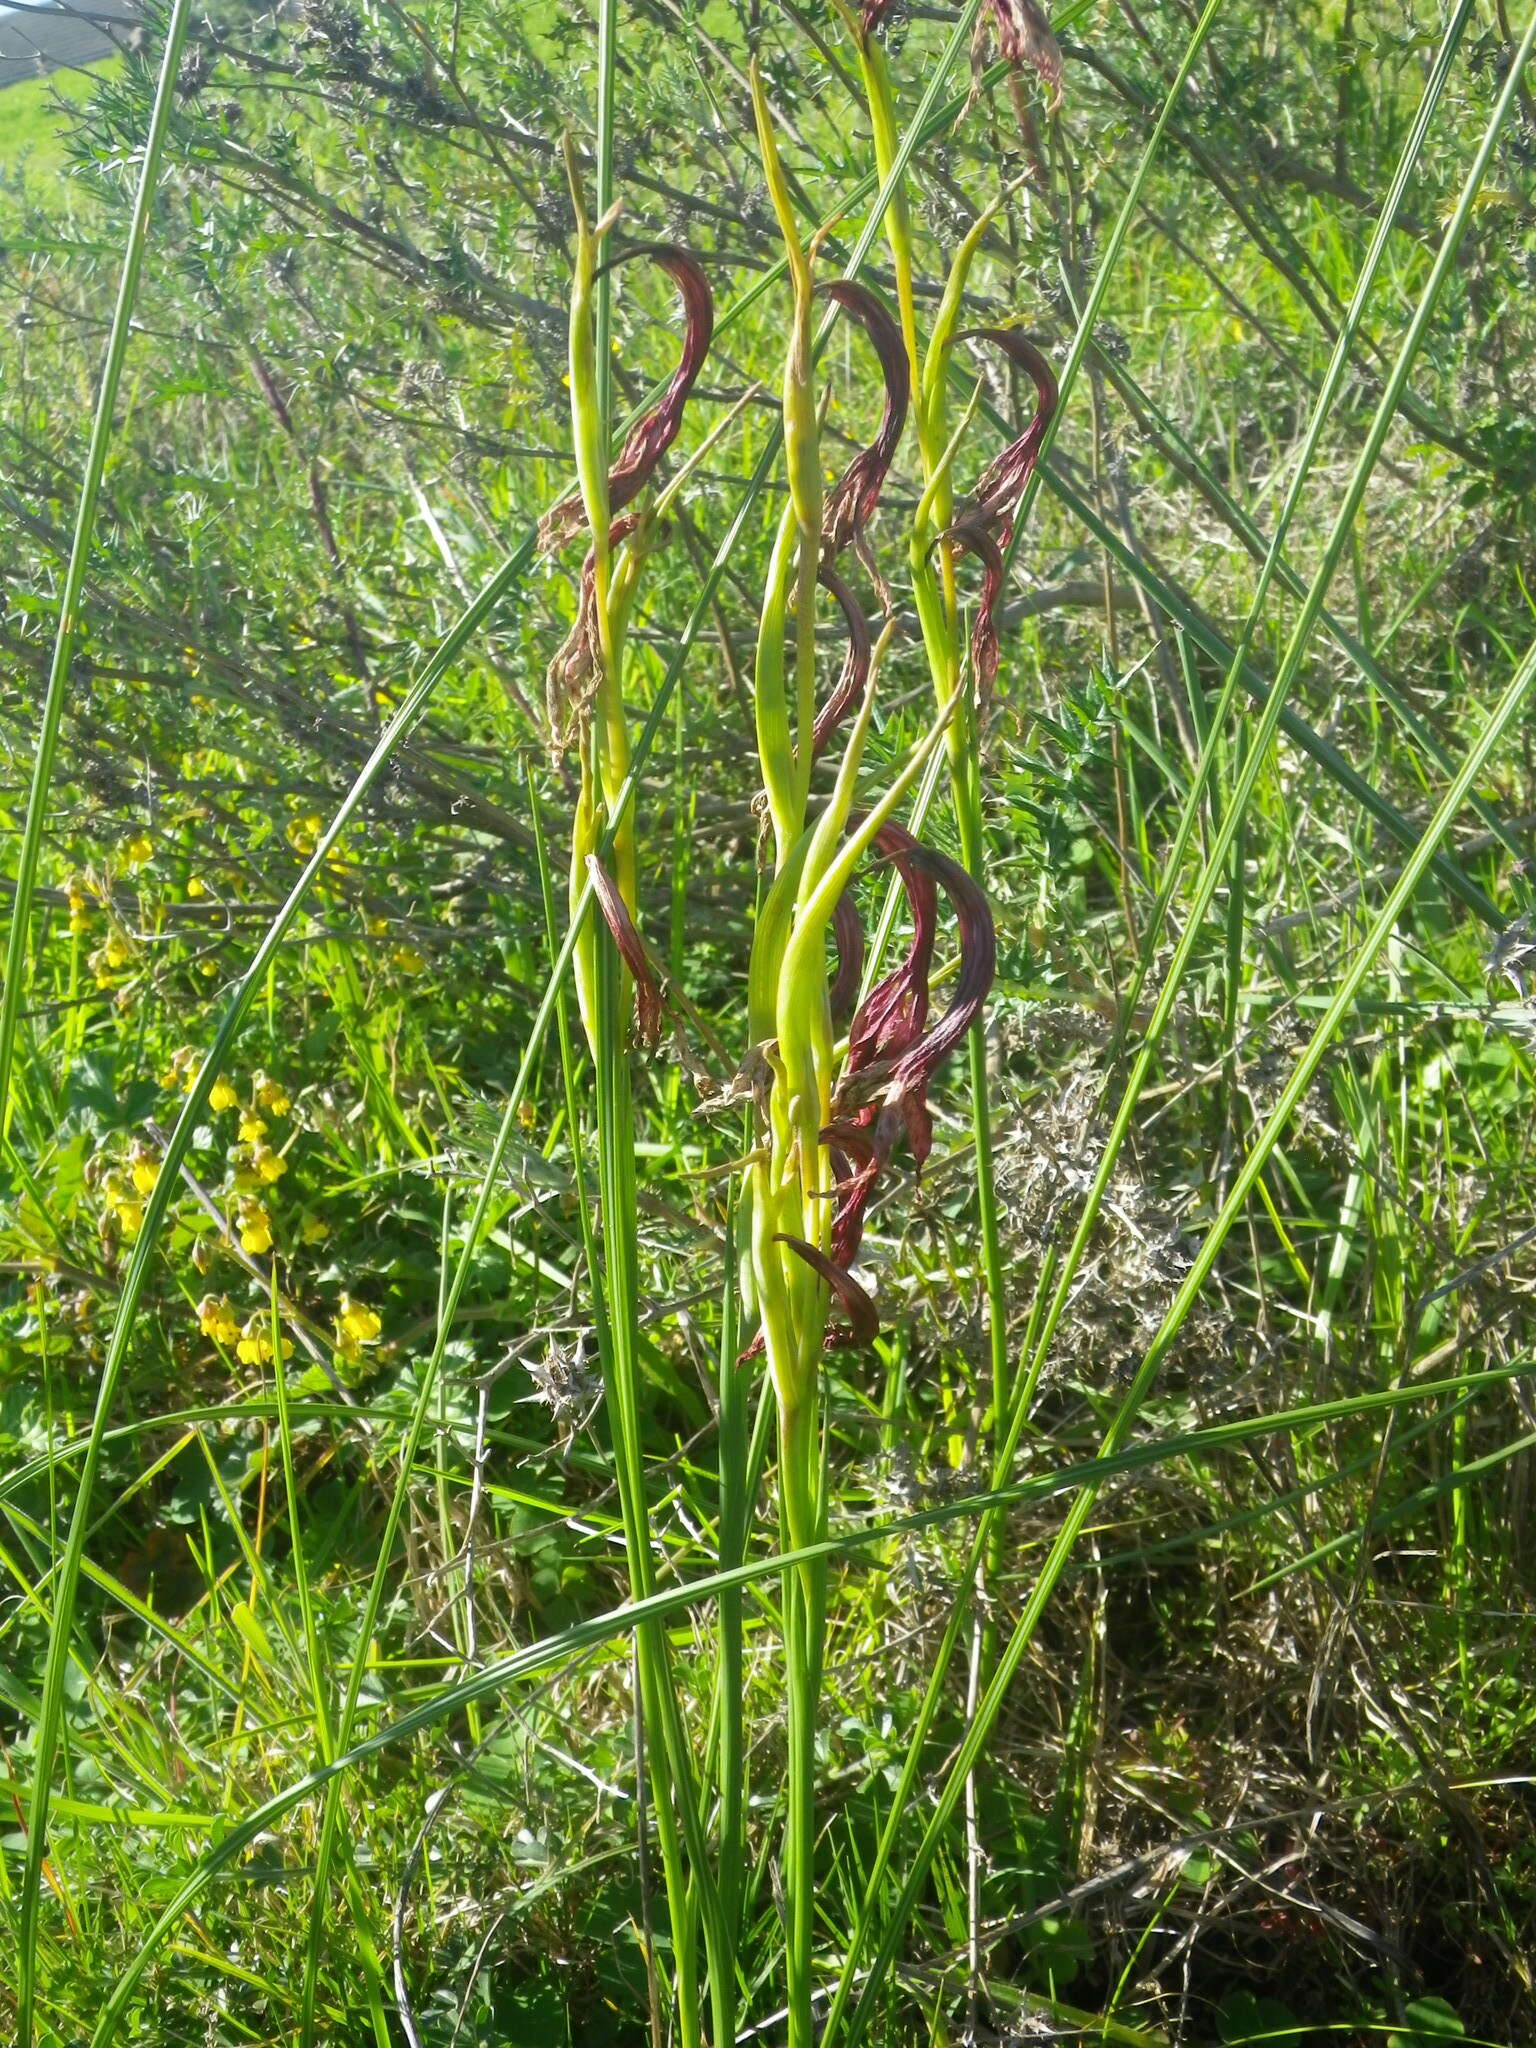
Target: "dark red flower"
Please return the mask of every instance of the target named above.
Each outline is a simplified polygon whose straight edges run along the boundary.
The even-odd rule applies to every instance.
[[[813,728],[812,751],[815,756],[823,751],[832,733],[862,700],[868,683],[872,654],[871,640],[866,616],[846,583],[830,564],[822,564],[817,581],[834,596],[842,611],[848,628],[849,644],[837,684],[816,717]]]
[[[586,864],[598,904],[622,958],[635,983],[637,999],[637,1031],[641,1044],[652,1048],[660,1042],[663,1014],[662,990],[646,947],[632,920],[618,888],[595,854],[588,854]]]
[[[868,995],[850,1026],[848,1059],[834,1098],[834,1119],[821,1134],[839,1165],[838,1200],[831,1233],[831,1256],[838,1266],[849,1267],[858,1253],[868,1202],[900,1136],[905,1135],[919,1171],[931,1148],[933,1128],[926,1094],[938,1066],[966,1035],[980,1013],[996,973],[995,927],[984,894],[965,869],[946,855],[926,847],[893,822],[883,826],[874,843],[895,864],[908,897],[914,932],[905,960]],[[935,1024],[928,1025],[938,889],[947,895],[959,924],[960,968],[948,1005]]]
[[[863,327],[879,359],[885,383],[885,407],[875,440],[857,455],[825,497],[823,512],[823,534],[828,559],[834,559],[851,543],[863,554],[867,545],[864,537],[903,431],[910,398],[910,371],[905,345],[895,319],[880,298],[868,287],[850,279],[825,281],[816,292],[832,300]]]
[[[983,563],[983,584],[972,634],[972,665],[979,694],[985,698],[994,680],[998,661],[996,611],[1005,578],[1004,554],[1011,540],[1019,502],[1035,468],[1060,395],[1055,376],[1043,354],[1017,330],[986,328],[966,330],[956,338],[993,341],[1031,376],[1037,391],[1037,407],[1025,429],[989,462],[972,493],[957,504],[946,536]]]
[[[852,1275],[812,1244],[796,1236],[780,1232],[774,1241],[787,1245],[822,1278],[849,1318],[848,1336],[855,1345],[862,1347],[872,1344],[879,1332],[879,1317],[873,1301]],[[826,1340],[829,1346],[843,1340],[842,1333],[829,1331]]]
[[[639,256],[649,257],[673,279],[682,301],[685,321],[680,361],[658,404],[632,428],[608,477],[609,512],[614,516],[631,503],[647,483],[680,431],[685,405],[705,361],[712,340],[714,316],[712,294],[702,266],[688,251],[671,243],[651,243],[626,249],[600,268],[599,275]],[[580,528],[584,514],[580,494],[572,494],[555,506],[540,523],[540,542],[545,551],[563,544]]]

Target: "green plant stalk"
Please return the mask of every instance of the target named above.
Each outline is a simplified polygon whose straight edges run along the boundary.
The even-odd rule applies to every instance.
[[[631,1601],[644,1601],[655,1591],[651,1525],[643,1455],[639,1344],[639,1286],[632,1108],[625,1034],[633,997],[631,985],[610,935],[602,928],[598,936],[598,1041],[594,1048],[597,1089],[598,1189],[602,1229],[601,1262],[590,1267],[594,1301],[602,1300],[599,1340],[624,1530]],[[641,1695],[634,1708],[647,1737],[646,1753],[671,1923],[679,2038],[687,2048],[700,2048],[704,2038],[697,1961],[698,1908],[703,1903],[717,2038],[734,2038],[733,1963],[718,1952],[721,1928],[665,1630],[649,1621],[635,1635]],[[694,1866],[692,1887],[681,1834],[686,1833]]]
[[[659,1758],[645,1740],[646,1728],[658,1726],[658,1715],[651,1711],[653,1654],[642,1664],[637,1630],[634,1663],[636,1694],[633,1704],[637,1776],[645,1762],[669,1905],[680,2038],[692,2043],[700,2039],[696,1944],[696,1915],[691,1903],[665,1751]],[[576,1055],[560,981],[556,1026],[583,1253],[592,1282],[593,1320],[606,1387],[613,1384],[619,1369],[615,1364],[606,1267],[587,1192],[582,1159],[583,1129],[576,1087]],[[627,1507],[632,1471],[622,1403],[607,1405],[613,1436],[613,1465],[621,1491],[621,1522],[632,1589],[638,1574],[649,1585],[650,1557],[647,1546],[638,1562],[634,1558]],[[542,812],[531,770],[526,779],[549,945],[558,952],[560,941]],[[596,995],[600,1000],[613,968],[600,964]],[[599,1129],[606,1109],[606,1076],[600,1080]],[[637,1797],[641,1828],[645,1827],[644,1806]],[[600,1181],[607,1157],[599,1151]],[[655,1970],[654,1954],[647,1961]]]
[[[782,427],[789,495],[772,556],[761,615],[755,676],[759,749],[775,836],[777,866],[781,865],[803,829],[812,762],[811,731],[815,715],[815,585],[821,556],[822,490],[815,367],[816,346],[811,258],[799,241],[788,184],[777,150],[771,108],[754,58],[749,77],[761,161],[784,247],[794,301],[782,381]],[[793,704],[783,676],[783,648],[793,597],[796,654]]]
[[[633,1120],[627,1040],[635,1006],[632,983],[609,933],[596,927],[577,954],[582,1012],[596,1071],[601,1259],[588,1259],[594,1302],[600,1299],[599,1342],[633,1598],[644,1599],[653,1589],[652,1537],[642,1443],[639,1280]],[[592,544],[598,645],[595,699],[581,742],[582,780],[573,835],[570,896],[573,923],[602,816],[608,816],[630,777],[631,759],[622,688],[626,627],[640,555],[633,544],[616,571],[609,546],[607,388],[607,348],[599,351],[601,302],[594,304],[597,250],[615,211],[611,203],[594,229],[588,224],[569,148],[578,251],[570,321],[570,389],[578,474]],[[683,2048],[702,2048],[704,2032],[698,1977],[697,1928],[702,1914],[717,2036],[733,2039],[735,1978],[702,1824],[697,1779],[678,1702],[665,1631],[649,1624],[636,1634],[637,1714],[647,1756],[671,1925],[678,2025]],[[632,820],[627,811],[614,821],[615,879],[630,915],[636,908],[636,853]],[[611,155],[611,132],[599,159]],[[605,46],[612,60],[611,21]]]

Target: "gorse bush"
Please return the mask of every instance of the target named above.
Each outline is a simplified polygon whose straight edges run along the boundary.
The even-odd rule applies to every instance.
[[[1246,6],[845,8],[351,9],[162,11],[67,128],[68,176],[7,159],[0,205],[0,509],[9,843],[0,1280],[0,1737],[16,1828],[0,1850],[7,2017],[21,2041],[814,2042],[1529,2038],[1530,1307],[1531,334],[1532,23],[1470,4],[1279,15]]]

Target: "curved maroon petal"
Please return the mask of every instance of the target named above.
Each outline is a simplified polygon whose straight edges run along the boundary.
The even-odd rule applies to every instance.
[[[856,1158],[862,1150],[876,1173],[889,1157],[898,1128],[889,1118],[898,1118],[920,1170],[932,1146],[932,1126],[926,1098],[931,1079],[943,1059],[963,1040],[980,1013],[997,971],[995,927],[984,893],[959,862],[920,843],[902,827],[889,821],[876,836],[875,845],[895,862],[906,886],[914,920],[914,939],[904,963],[868,996],[850,1028],[849,1057],[835,1097],[841,1120],[830,1127],[841,1150]],[[951,998],[937,1022],[926,1029],[938,888],[944,889],[959,925],[960,966]],[[861,1148],[853,1132],[872,1127],[869,1146]]]
[[[878,1312],[868,1294],[850,1274],[815,1246],[796,1236],[780,1232],[774,1241],[788,1245],[826,1284],[848,1317],[853,1343],[863,1346],[873,1343],[879,1332]]]
[[[1010,542],[1019,501],[1035,469],[1060,396],[1050,363],[1027,337],[1013,329],[980,328],[963,331],[957,339],[992,341],[1031,376],[1037,392],[1037,407],[1025,429],[990,461],[971,494],[957,506],[947,537],[960,549],[975,555],[983,564],[983,582],[971,642],[973,669],[979,694],[985,698],[995,678],[1000,651],[995,617],[1005,578],[1004,551]]]
[[[994,457],[981,476],[969,501],[989,523],[1001,524],[1000,541],[1006,546],[1018,501],[1038,461],[1042,444],[1059,401],[1059,391],[1053,370],[1044,355],[1024,335],[1015,329],[979,328],[964,330],[956,339],[992,341],[1031,377],[1037,392],[1037,409],[1023,432]],[[957,510],[957,525],[964,515]]]
[[[926,1081],[946,1055],[962,1041],[978,1017],[996,974],[996,935],[991,910],[984,892],[965,868],[951,857],[917,841],[901,827],[888,822],[875,842],[880,845],[890,833],[901,836],[907,861],[925,870],[947,895],[959,926],[960,966],[948,1005],[936,1024],[899,1059],[894,1077],[900,1082]]]
[[[647,243],[624,250],[599,267],[599,276],[637,257],[649,257],[672,278],[683,304],[684,330],[680,360],[658,404],[632,428],[608,477],[609,515],[618,513],[640,493],[680,431],[685,405],[705,361],[713,337],[714,309],[709,282],[697,259],[677,244]],[[570,539],[582,524],[584,513],[580,493],[573,493],[554,506],[539,524],[540,545],[546,552]]]
[[[839,900],[833,914],[832,924],[837,950],[837,969],[829,991],[830,1012],[834,1022],[840,1022],[853,1011],[863,970],[864,946],[863,929],[853,897],[846,892]]]
[[[883,302],[870,288],[851,279],[830,280],[817,286],[817,293],[832,300],[862,326],[876,351],[885,381],[885,407],[875,440],[856,456],[826,496],[823,512],[823,535],[829,554],[834,557],[850,544],[861,545],[901,437],[910,400],[910,368],[899,326]]]
[[[813,756],[821,754],[834,731],[861,701],[867,686],[872,656],[871,640],[867,618],[847,584],[829,564],[823,564],[817,579],[835,598],[844,614],[849,636],[848,648],[837,684],[815,719],[812,740]]]
[[[663,1012],[663,994],[646,949],[616,884],[595,854],[588,854],[586,863],[596,899],[622,958],[635,982],[637,997],[637,1034],[644,1045],[653,1047],[660,1042]]]
[[[929,982],[937,924],[937,894],[931,877],[914,855],[922,850],[915,838],[891,820],[877,833],[874,846],[897,866],[908,900],[913,930],[906,957],[867,996],[851,1026],[845,1082],[879,1062],[886,1062],[910,1049],[920,1038],[927,1020]]]
[[[658,405],[632,429],[609,476],[610,513],[619,511],[639,493],[680,430],[685,405],[705,361],[713,336],[713,301],[708,281],[697,259],[678,245],[654,242],[626,250],[603,267],[609,271],[637,256],[648,256],[672,278],[682,301],[685,323],[680,361]]]
[[[978,511],[947,530],[946,535],[958,548],[977,557],[983,565],[982,585],[971,635],[972,668],[978,694],[985,702],[995,680],[1000,652],[996,615],[1006,576],[1006,558]]]

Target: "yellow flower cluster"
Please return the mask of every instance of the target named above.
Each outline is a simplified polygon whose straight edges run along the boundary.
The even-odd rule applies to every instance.
[[[146,832],[140,832],[128,841],[124,849],[124,864],[129,872],[136,873],[151,862],[156,855],[153,842]]]
[[[236,1347],[237,1358],[244,1364],[262,1365],[270,1361],[274,1354],[274,1335],[270,1315],[257,1314],[251,1316],[245,1324]],[[279,1334],[276,1339],[277,1354],[280,1360],[286,1360],[290,1347]]]
[[[252,1087],[255,1100],[259,1107],[276,1116],[286,1116],[292,1107],[289,1094],[282,1084],[258,1069],[252,1075]]]
[[[81,935],[89,929],[90,900],[87,894],[87,883],[79,874],[71,874],[67,884],[67,898],[70,914],[68,929],[72,935]]]
[[[235,1344],[240,1336],[240,1326],[228,1297],[207,1295],[198,1304],[197,1311],[201,1332],[226,1348]]]
[[[113,975],[129,963],[134,958],[135,946],[129,936],[120,926],[114,925],[107,939],[88,956],[88,963],[94,972],[97,988],[104,989],[111,987]]]
[[[253,1196],[244,1196],[237,1205],[236,1227],[242,1249],[249,1255],[258,1256],[270,1252],[274,1243],[270,1214],[264,1202]]]
[[[375,1343],[382,1332],[382,1321],[377,1312],[365,1304],[356,1301],[349,1293],[343,1291],[335,1321],[337,1354],[346,1363],[354,1365],[361,1360],[364,1348]]]
[[[105,1175],[101,1185],[102,1200],[105,1208],[125,1237],[136,1236],[143,1223],[144,1206],[141,1191],[135,1186],[135,1179],[121,1169],[114,1168]]]

